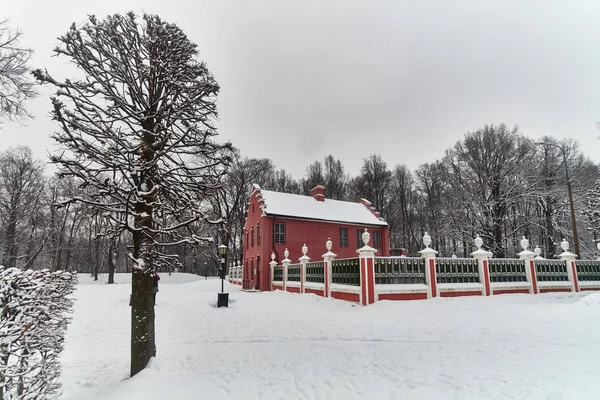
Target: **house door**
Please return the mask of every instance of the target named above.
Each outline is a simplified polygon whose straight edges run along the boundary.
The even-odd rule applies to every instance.
[[[262,290],[260,289],[261,275],[261,258],[259,257],[257,257],[257,263],[256,280],[256,284],[255,286],[256,290]]]

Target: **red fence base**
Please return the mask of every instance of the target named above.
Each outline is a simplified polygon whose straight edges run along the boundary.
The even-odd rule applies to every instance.
[[[336,299],[349,301],[354,302],[359,302],[360,298],[359,294],[342,292],[336,292],[332,291],[331,293],[331,297]]]
[[[440,297],[454,297],[473,296],[480,296],[482,295],[481,291],[463,291],[443,292],[444,291],[440,292]]]
[[[384,294],[379,294],[378,299],[381,300],[427,300],[427,293],[386,293]]]
[[[571,292],[573,291],[569,288],[562,288],[552,289],[544,288],[540,288],[540,293],[544,293],[561,292]]]
[[[502,289],[498,290],[494,290],[493,292],[493,295],[511,294],[528,294],[530,293],[529,289]]]
[[[306,288],[305,289],[305,293],[315,294],[320,296],[323,297],[324,297],[324,295],[323,290],[314,289]]]

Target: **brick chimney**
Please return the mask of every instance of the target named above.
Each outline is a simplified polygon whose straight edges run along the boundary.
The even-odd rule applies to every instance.
[[[318,201],[324,201],[325,199],[325,186],[321,185],[317,185],[310,190],[310,195]]]

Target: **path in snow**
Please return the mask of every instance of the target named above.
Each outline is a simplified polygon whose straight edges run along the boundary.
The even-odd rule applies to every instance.
[[[485,298],[475,297],[406,302],[382,302],[366,307],[310,295],[283,293],[245,293],[226,283],[232,302],[229,309],[215,309],[219,280],[184,282],[197,278],[179,273],[170,277],[163,274],[157,301],[157,358],[150,367],[132,379],[126,380],[129,369],[129,283],[86,285],[87,277],[80,277],[74,320],[68,331],[63,359],[64,399],[257,399],[597,399],[600,391],[600,293],[581,298],[577,295],[508,295]]]

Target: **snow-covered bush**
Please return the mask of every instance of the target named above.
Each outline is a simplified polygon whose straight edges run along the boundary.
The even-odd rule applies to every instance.
[[[58,358],[63,346],[65,333],[72,311],[73,301],[71,297],[77,278],[76,274],[62,271],[52,272],[45,270],[39,271],[0,267],[0,400],[24,399],[23,400],[56,398],[60,393],[61,384],[58,380],[61,370]]]

